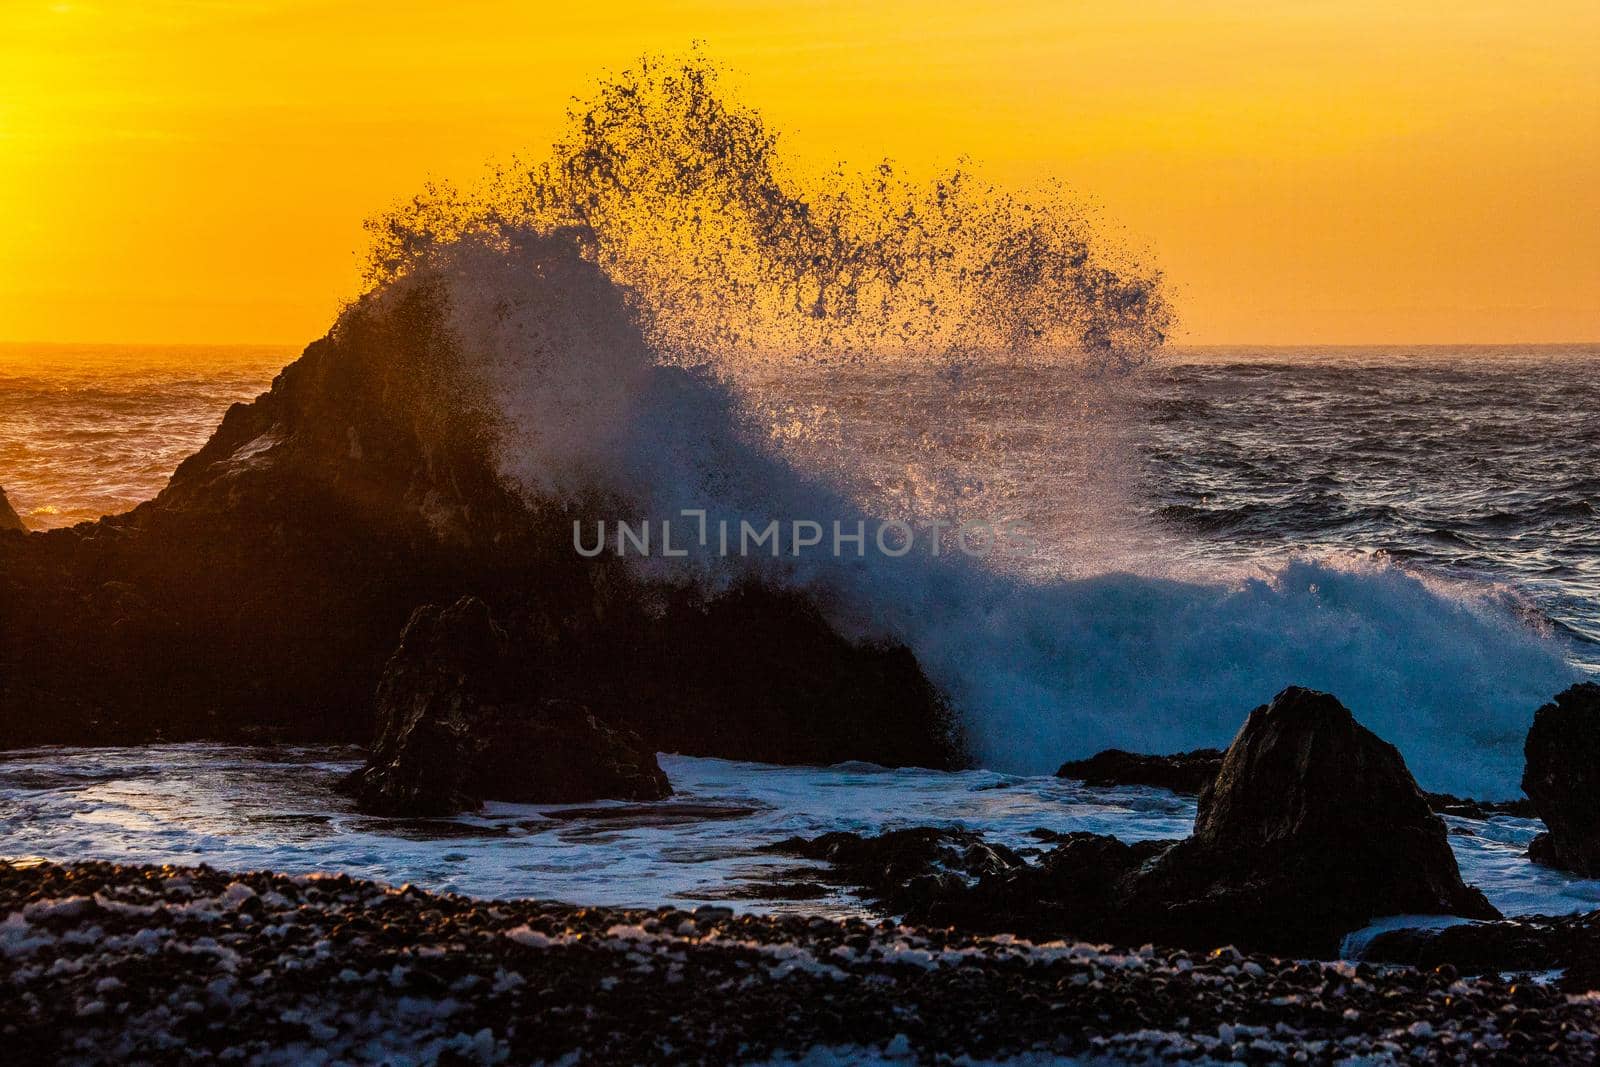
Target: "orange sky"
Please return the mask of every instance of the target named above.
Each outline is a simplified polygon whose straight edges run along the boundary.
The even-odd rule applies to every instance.
[[[1003,181],[1062,175],[1167,268],[1190,343],[1311,343],[1597,340],[1600,328],[1600,4],[1587,0],[1104,3],[633,2],[545,5],[478,0],[336,3],[325,0],[0,0],[0,340],[303,341],[320,334],[355,286],[362,218],[435,176],[471,178],[489,157],[550,142],[571,96],[647,51],[681,52],[698,37],[803,158],[868,163],[887,155],[916,172],[971,154]]]

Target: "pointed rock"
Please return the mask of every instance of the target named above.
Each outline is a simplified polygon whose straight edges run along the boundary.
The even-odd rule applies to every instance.
[[[1056,846],[1035,863],[1011,862],[976,867],[963,861],[978,840],[937,838],[940,848],[912,853],[901,847],[912,832],[866,841],[850,840],[848,857],[834,839],[778,845],[776,851],[831,860],[884,904],[916,921],[1043,939],[1067,937],[1129,945],[1149,943],[1209,950],[1225,945],[1286,956],[1329,957],[1337,953],[1344,935],[1389,914],[1444,914],[1494,920],[1500,916],[1479,891],[1463,883],[1442,822],[1430,809],[1396,749],[1360,726],[1338,700],[1327,694],[1291,687],[1252,712],[1201,795],[1194,836],[1181,842],[1153,841],[1125,843],[1101,834],[1034,832]],[[876,858],[865,878],[857,854]]]
[[[0,487],[0,532],[9,531],[21,531],[25,532],[27,528],[9,501],[3,487]]]
[[[1397,749],[1358,724],[1348,709],[1331,695],[1292,686],[1252,713],[1227,751],[1217,778],[1201,793],[1194,834],[1132,880],[1135,908],[1163,918],[1147,935],[1176,942],[1239,943],[1282,954],[1330,955],[1343,934],[1388,914],[1445,914],[1487,919],[1500,917],[1481,892],[1463,883],[1443,822],[1430,809]]]

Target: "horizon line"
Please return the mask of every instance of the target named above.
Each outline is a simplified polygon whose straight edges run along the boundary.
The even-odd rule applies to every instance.
[[[1287,348],[1474,347],[1552,347],[1600,345],[1600,337],[1539,341],[1515,340],[1431,340],[1321,341],[1263,341],[1253,340],[1171,342],[1161,347],[1167,349],[1233,348]],[[308,340],[184,340],[180,341],[89,339],[0,339],[0,346],[81,347],[95,346],[137,348],[304,348],[321,339],[322,335]]]

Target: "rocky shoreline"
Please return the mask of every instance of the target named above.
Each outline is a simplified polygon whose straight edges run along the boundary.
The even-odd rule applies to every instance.
[[[307,1058],[472,1063],[751,1062],[831,1049],[844,1059],[989,1060],[1022,1055],[1164,1062],[1212,1059],[1262,1062],[1589,1063],[1600,1050],[1600,994],[1571,995],[1533,981],[1460,978],[1454,970],[1285,961],[1223,949],[1208,953],[1023,941],[861,920],[736,915],[726,908],[619,910],[530,901],[483,901],[338,877],[225,873],[211,868],[0,864],[0,1039],[18,1062],[294,1062]]]
[[[1398,751],[1360,725],[1341,703],[1330,695],[1291,686],[1251,713],[1199,797],[1194,832],[1185,840],[1129,843],[1091,832],[1056,835],[1036,864],[968,835],[900,829],[869,840],[849,833],[781,843],[776,851],[828,862],[893,913],[979,932],[1079,938],[1203,949],[1225,944],[1287,956],[1327,958],[1336,955],[1344,935],[1386,915],[1448,915],[1481,921],[1503,918],[1480,891],[1463,883],[1443,822],[1430,809]]]

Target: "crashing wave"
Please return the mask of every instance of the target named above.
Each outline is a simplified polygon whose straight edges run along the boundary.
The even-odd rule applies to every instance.
[[[496,427],[500,474],[528,498],[593,509],[597,494],[634,518],[702,510],[728,517],[824,516],[851,524],[896,512],[859,485],[785,457],[749,395],[731,384],[755,364],[781,376],[784,366],[900,360],[1055,359],[1066,353],[1090,369],[1134,366],[1163,340],[1173,321],[1155,273],[1106,245],[1085,215],[1060,198],[1030,199],[984,184],[965,171],[920,187],[885,167],[861,176],[838,170],[804,182],[784,163],[761,116],[720,94],[717,69],[696,56],[682,66],[650,62],[603,85],[545,161],[506,167],[472,193],[440,186],[374,223],[371,305],[422,285],[448,293],[448,338]],[[1291,682],[1335,692],[1376,732],[1397,743],[1424,786],[1474,795],[1515,792],[1522,736],[1533,708],[1573,677],[1557,646],[1482,593],[1443,589],[1385,564],[1298,560],[1266,573],[1176,577],[1159,567],[1053,578],[1025,577],[961,557],[724,559],[695,545],[688,559],[640,562],[639,567],[721,588],[751,572],[809,593],[846,632],[904,641],[957,706],[978,760],[997,769],[1036,772],[1107,746],[1167,752],[1225,742],[1245,711]]]
[[[375,288],[406,274],[449,262],[462,245],[477,245],[512,255],[531,238],[567,231],[582,240],[585,253],[623,290],[660,359],[682,363],[712,362],[733,371],[768,358],[834,361],[951,358],[983,353],[1071,355],[1101,365],[1136,365],[1164,342],[1175,322],[1158,272],[1105,238],[1093,214],[1055,185],[1027,194],[988,183],[969,165],[923,183],[905,177],[888,161],[862,173],[843,167],[808,175],[781,156],[779,136],[757,112],[724,92],[722,70],[696,53],[683,60],[649,60],[601,84],[593,97],[572,110],[566,134],[537,162],[513,159],[471,190],[441,183],[369,224],[368,283]]]

